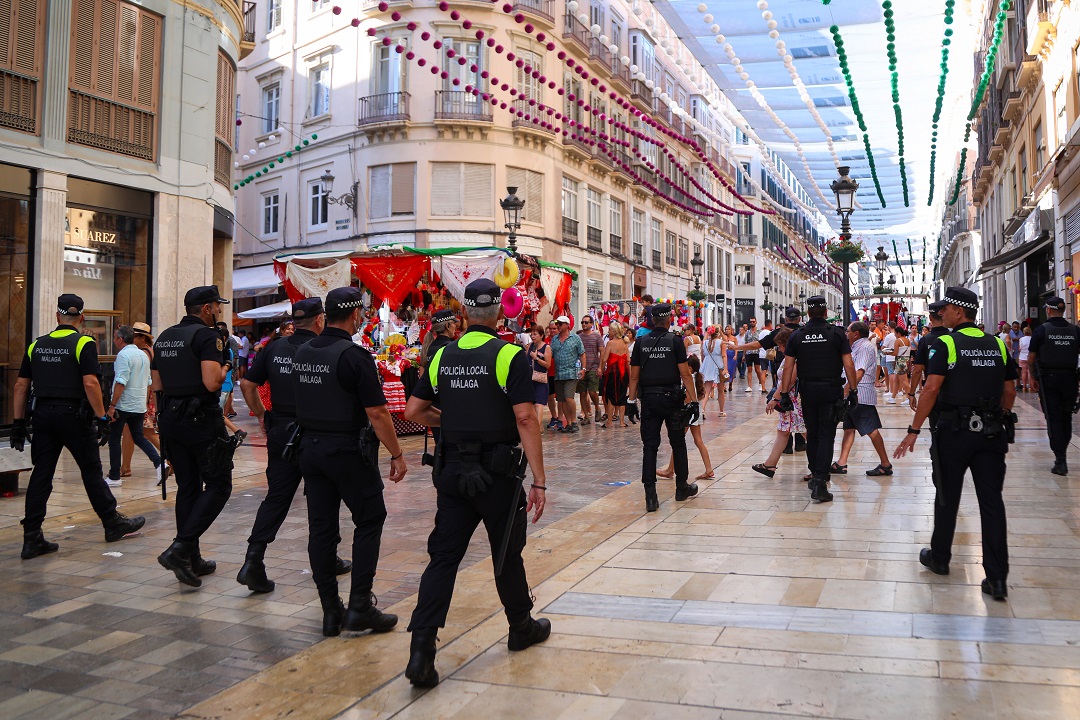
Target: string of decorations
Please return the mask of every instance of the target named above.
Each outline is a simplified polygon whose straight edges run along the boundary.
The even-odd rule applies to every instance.
[[[931,206],[935,191],[936,161],[940,117],[943,107],[944,96],[949,68],[948,60],[950,51],[951,38],[955,31],[952,29],[955,0],[945,0],[944,21],[945,27],[941,51],[940,74],[934,113],[932,119],[932,138],[930,160],[929,189],[927,205]]]
[[[883,9],[887,43],[886,47],[890,73],[891,94],[898,138],[899,169],[905,208],[909,206],[909,195],[905,161],[905,148],[902,114],[898,85],[899,75],[897,69],[897,57],[895,49],[896,30],[893,18],[892,0],[882,0],[881,5]]]
[[[981,104],[989,83],[993,75],[996,63],[996,57],[1002,41],[1008,11],[1011,7],[1011,0],[1001,0],[995,20],[994,30],[989,48],[985,57],[985,65],[973,98],[967,117],[964,138],[964,147],[961,152],[961,157],[952,196],[947,205],[955,205],[959,196],[965,169],[967,153],[967,144],[969,140],[973,121]]]
[[[271,160],[259,170],[250,174],[247,177],[233,184],[234,191],[239,189],[270,173],[277,165],[283,165],[287,160],[300,153],[314,142],[318,140],[318,134],[314,133],[309,138],[303,139],[291,149]],[[264,147],[264,143],[260,143],[260,148]],[[245,155],[246,159],[250,155]]]
[[[838,61],[848,89],[848,95],[860,129],[863,134],[863,140],[868,162],[878,198],[883,209],[887,206],[880,184],[877,173],[875,160],[870,146],[867,128],[856,94],[848,62],[843,40],[838,26],[834,24],[829,28],[837,51]]]

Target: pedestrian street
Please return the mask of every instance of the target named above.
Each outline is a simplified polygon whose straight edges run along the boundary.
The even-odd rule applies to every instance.
[[[256,508],[265,491],[263,438],[250,418],[240,424],[252,434],[238,453],[232,498],[201,546],[219,568],[197,590],[180,585],[154,559],[173,533],[172,498],[163,503],[148,462],[137,456],[133,474],[116,493],[123,512],[147,516],[139,536],[106,546],[70,459],[64,454],[44,530],[60,552],[28,561],[18,559],[22,497],[0,501],[2,592],[0,652],[0,718],[471,718],[908,718],[912,717],[1051,718],[1080,717],[1080,479],[1050,475],[1053,460],[1033,394],[1019,395],[1020,427],[1010,453],[1005,491],[1011,560],[1008,603],[983,596],[978,509],[969,481],[961,507],[950,576],[936,576],[918,564],[918,551],[930,541],[933,497],[925,433],[913,455],[898,461],[892,477],[866,478],[877,459],[867,439],[856,439],[847,475],[833,475],[833,503],[812,505],[804,481],[805,455],[784,456],[773,480],[750,471],[772,444],[776,419],[762,413],[760,397],[731,393],[725,419],[709,413],[703,429],[717,474],[696,498],[675,504],[673,481],[659,481],[660,512],[646,515],[639,476],[640,444],[637,427],[604,430],[590,424],[579,435],[544,434],[551,504],[540,523],[531,527],[524,559],[536,598],[535,616],[552,620],[550,639],[522,653],[507,653],[507,626],[494,590],[487,539],[477,532],[459,577],[447,627],[440,633],[436,663],[443,682],[431,691],[416,691],[403,676],[409,644],[403,623],[390,634],[322,639],[320,604],[307,565],[304,499],[300,496],[265,561],[276,591],[256,596],[235,582]],[[412,609],[435,507],[429,472],[419,464],[422,438],[403,443],[410,471],[404,482],[386,489],[387,519],[374,590],[381,608],[407,617]],[[895,449],[912,414],[900,405],[880,406],[887,446]],[[704,470],[691,443],[691,478]],[[1080,449],[1074,443],[1069,459],[1080,468]]]

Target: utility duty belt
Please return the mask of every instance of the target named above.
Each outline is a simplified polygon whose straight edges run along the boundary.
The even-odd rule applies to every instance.
[[[641,395],[680,395],[685,392],[681,384],[674,384],[672,385],[668,385],[646,386],[641,389]]]
[[[83,400],[81,399],[54,398],[37,398],[37,405],[41,407],[49,406],[70,407],[79,407]]]
[[[217,403],[198,396],[172,397],[165,396],[164,401],[164,407],[159,408],[159,412],[169,415],[181,421],[191,421],[198,422],[214,415],[207,412],[211,409],[218,410]]]
[[[486,444],[479,441],[473,441],[450,443],[442,441],[437,448],[434,470],[436,478],[440,475],[445,463],[452,462],[461,463],[458,485],[460,493],[473,497],[491,488],[497,479],[515,478],[519,482],[524,479],[527,462],[522,448],[516,445],[500,443],[494,444]]]
[[[977,407],[965,406],[947,406],[939,410],[936,427],[938,429],[964,430],[990,437],[995,437],[1004,434],[1010,443],[1014,441],[1015,431],[1016,415],[1003,409],[995,403],[984,403]]]

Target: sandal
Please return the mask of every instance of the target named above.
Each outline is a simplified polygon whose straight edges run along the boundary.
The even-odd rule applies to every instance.
[[[837,474],[847,474],[847,465],[840,465],[836,462],[833,462],[830,467],[830,472]]]
[[[717,415],[720,417],[726,417],[726,412],[722,411]]]
[[[893,465],[885,466],[880,464],[875,468],[866,472],[866,476],[889,476],[893,475]]]
[[[752,470],[753,470],[770,478],[774,477],[776,470],[776,466],[767,466],[763,463],[759,463],[752,466]]]
[[[133,473],[129,470],[127,471],[121,471],[120,473],[120,477],[122,478],[126,477],[130,477]]]
[[[707,473],[704,473],[695,477],[696,480],[714,479],[715,475],[711,472]]]

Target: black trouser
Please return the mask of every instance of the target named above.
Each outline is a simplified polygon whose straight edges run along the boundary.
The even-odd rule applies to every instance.
[[[196,543],[223,510],[232,492],[231,464],[221,468],[208,468],[207,454],[215,439],[226,437],[224,419],[217,404],[206,404],[186,418],[172,408],[177,398],[165,398],[166,409],[159,414],[159,433],[176,478],[177,486],[175,509],[177,528],[176,540],[180,542]]]
[[[496,587],[510,626],[519,625],[529,618],[533,605],[521,553],[526,545],[526,500],[518,482],[509,477],[497,478],[492,488],[471,498],[458,489],[460,463],[454,462],[445,464],[435,482],[437,493],[437,510],[434,528],[428,540],[429,563],[421,578],[418,600],[408,630],[444,628],[452,597],[458,568],[468,548],[471,538],[480,522],[484,523],[493,557],[498,555],[508,519],[512,493],[517,492],[517,507],[501,574],[495,578]]]
[[[1050,446],[1057,461],[1065,461],[1068,446],[1072,436],[1072,415],[1077,396],[1077,376],[1076,372],[1043,370],[1039,376],[1040,393]]]
[[[122,458],[122,441],[124,427],[128,428],[134,444],[142,450],[157,468],[161,461],[157,450],[154,446],[143,434],[143,426],[146,412],[138,413],[117,410],[116,418],[111,424],[109,442],[109,449],[110,463],[109,478],[115,480],[120,479],[120,469]]]
[[[383,484],[378,469],[366,465],[359,452],[357,435],[353,433],[315,433],[308,431],[300,442],[299,468],[305,480],[309,525],[308,552],[313,578],[321,596],[338,594],[338,584],[335,573],[339,536],[339,514],[342,501],[349,508],[355,528],[353,533],[351,591],[352,597],[365,597],[371,590],[379,556],[382,529],[387,515],[382,492]]]
[[[640,434],[643,444],[642,473],[642,482],[646,484],[656,484],[657,457],[661,439],[660,433],[662,425],[666,424],[668,437],[672,449],[676,482],[680,486],[686,484],[689,475],[685,430],[677,416],[683,407],[682,390],[655,393],[646,388],[641,391],[641,405]]]
[[[807,454],[807,463],[812,474],[828,476],[832,459],[833,448],[838,424],[835,419],[835,405],[842,395],[842,383],[838,380],[800,380],[799,389],[806,428]]]
[[[970,468],[978,500],[981,519],[983,547],[983,565],[986,577],[992,580],[1005,580],[1009,571],[1006,529],[1006,517],[1002,494],[1006,468],[1005,457],[1008,445],[1004,435],[991,438],[965,429],[939,428],[936,432],[940,443],[939,460],[941,475],[937,489],[938,498],[935,504],[935,523],[931,543],[934,562],[947,564],[951,558],[951,549],[961,497],[965,474]]]
[[[267,412],[267,453],[268,461],[266,472],[268,491],[257,512],[248,543],[266,545],[272,543],[286,518],[302,478],[302,474],[298,462],[290,462],[282,459],[282,454],[290,436],[289,426],[296,419]]]
[[[80,470],[82,481],[91,505],[98,516],[104,518],[116,511],[116,501],[104,479],[97,440],[89,425],[78,417],[77,405],[50,405],[39,402],[32,418],[33,438],[31,445],[31,460],[34,466],[27,487],[25,501],[24,533],[39,532],[46,515],[47,503],[53,488],[53,478],[61,452],[65,447],[70,452]]]

